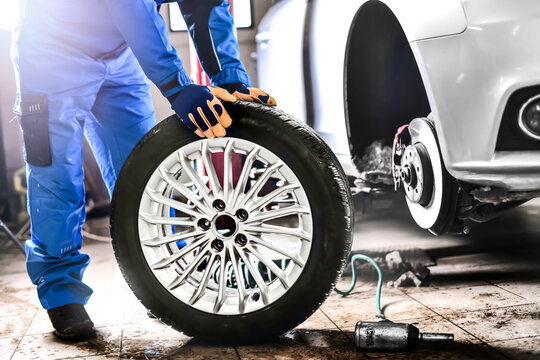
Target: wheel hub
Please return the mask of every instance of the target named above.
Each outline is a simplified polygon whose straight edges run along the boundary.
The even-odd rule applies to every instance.
[[[417,203],[424,206],[430,202],[432,196],[433,186],[433,173],[431,168],[429,156],[423,144],[417,142],[416,144],[407,146],[404,152],[401,162],[402,169],[401,178],[407,198],[414,203]]]
[[[406,164],[403,168],[401,176],[403,181],[406,186],[409,186],[416,187],[417,183],[417,178],[415,169],[408,164]]]
[[[235,234],[238,227],[236,220],[232,216],[225,214],[216,217],[213,223],[213,227],[214,231],[218,237],[226,239],[231,238]]]

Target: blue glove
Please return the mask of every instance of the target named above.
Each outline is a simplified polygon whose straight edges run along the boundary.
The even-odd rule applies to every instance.
[[[252,87],[248,87],[242,83],[231,83],[219,85],[225,89],[231,94],[238,100],[253,102],[264,104],[271,106],[276,106],[276,103],[275,99],[265,92],[257,88]]]
[[[233,121],[224,108],[220,100],[233,102],[237,99],[224,89],[217,87],[209,87],[200,85],[190,84],[181,90],[171,101],[172,108],[180,118],[184,125],[201,137],[213,138],[225,136],[226,132],[225,128],[229,127]]]

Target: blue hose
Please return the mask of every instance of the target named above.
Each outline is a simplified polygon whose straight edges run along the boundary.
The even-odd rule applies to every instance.
[[[355,260],[364,260],[370,263],[374,266],[377,271],[378,275],[378,280],[376,294],[376,317],[381,320],[385,318],[381,310],[380,301],[382,285],[382,274],[381,270],[379,266],[374,259],[365,255],[360,254],[356,254],[352,256],[350,261],[351,263],[352,279],[350,287],[346,290],[342,291],[336,288],[335,291],[339,294],[345,296],[349,295],[353,290],[355,286],[357,278],[356,275],[356,270],[354,264]]]

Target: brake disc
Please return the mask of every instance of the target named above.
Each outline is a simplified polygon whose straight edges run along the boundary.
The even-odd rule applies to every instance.
[[[457,201],[458,186],[456,182],[447,171],[442,160],[434,126],[430,120],[425,118],[416,118],[407,127],[403,127],[399,130],[394,143],[394,177],[397,187],[403,186],[409,211],[417,224],[421,227],[429,230],[435,234],[440,234],[446,231],[454,219]],[[400,142],[404,140],[405,144]]]

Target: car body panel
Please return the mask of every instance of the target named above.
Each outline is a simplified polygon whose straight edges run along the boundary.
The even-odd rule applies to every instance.
[[[305,102],[303,76],[303,45],[304,14],[307,6],[306,0],[291,0],[279,2],[270,8],[260,23],[256,37],[257,47],[258,81],[266,91],[278,99],[278,106],[299,119],[305,119]]]
[[[431,106],[444,161],[451,175],[461,180],[481,184],[491,184],[513,190],[534,190],[540,188],[540,151],[517,151],[501,154],[495,151],[498,133],[503,113],[508,99],[513,92],[521,88],[540,84],[540,48],[532,43],[530,39],[537,39],[540,28],[540,3],[533,1],[519,1],[520,7],[515,6],[516,0],[499,1],[495,3],[483,0],[464,1],[469,23],[466,31],[458,35],[418,41],[411,44],[424,81]]]
[[[400,0],[380,0],[389,7],[398,19],[406,35],[409,42],[431,38],[451,35],[463,32],[467,26],[467,20],[461,0],[446,0],[442,1],[424,0],[410,0],[406,1]]]

